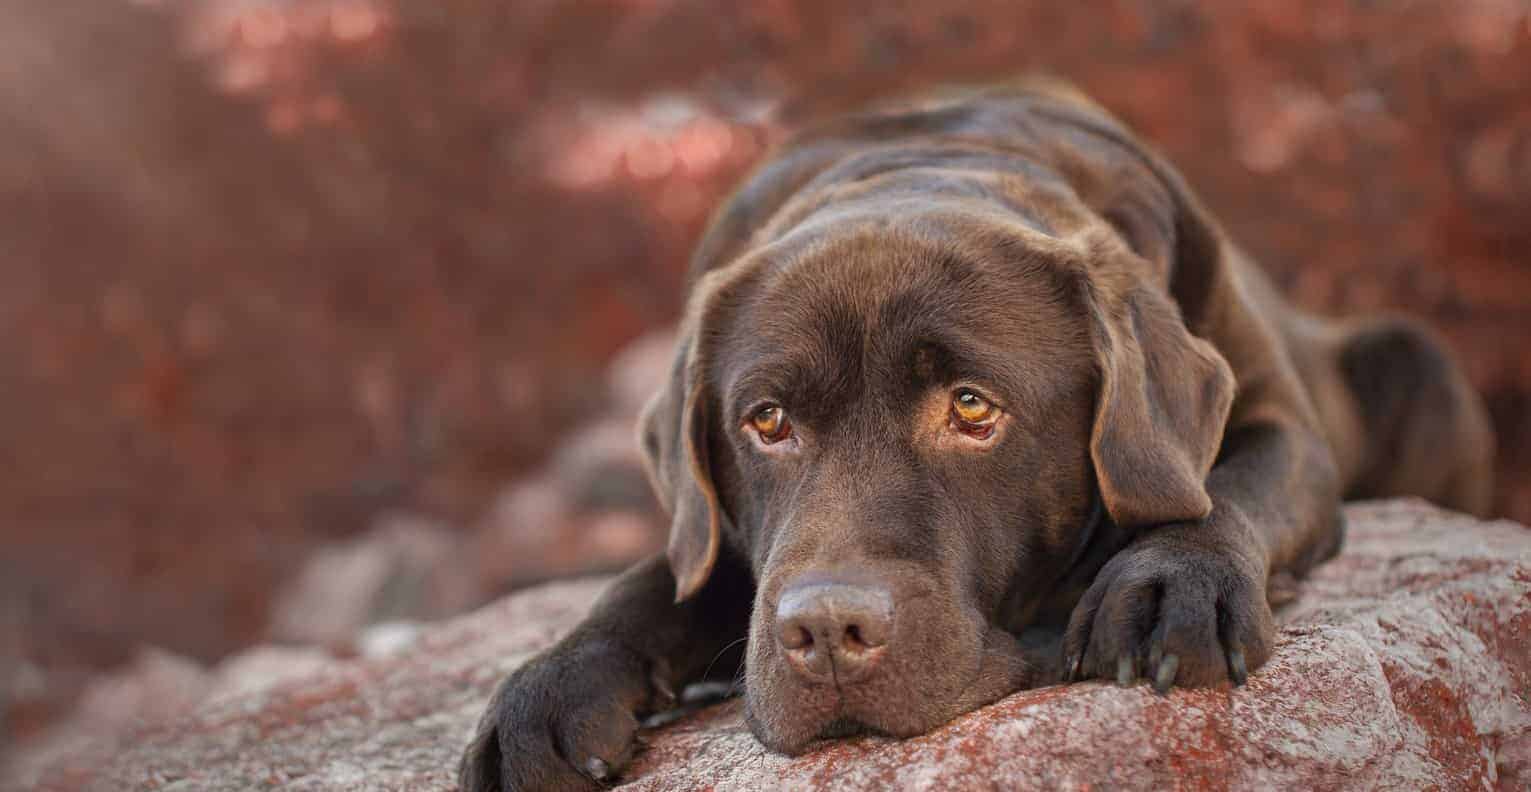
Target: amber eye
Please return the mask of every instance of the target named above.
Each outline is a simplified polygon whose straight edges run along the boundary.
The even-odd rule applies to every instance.
[[[768,444],[778,442],[787,438],[791,431],[791,426],[783,409],[777,405],[767,405],[756,411],[749,420],[753,429],[759,434],[762,441]]]
[[[998,417],[998,410],[993,404],[971,389],[963,388],[955,393],[952,400],[952,415],[959,428],[974,434],[982,433],[985,437],[992,429],[993,421]]]

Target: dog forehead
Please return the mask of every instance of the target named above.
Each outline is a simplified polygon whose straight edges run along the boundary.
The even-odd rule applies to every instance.
[[[762,377],[784,388],[829,392],[879,373],[884,377],[906,371],[925,381],[935,377],[936,360],[961,363],[950,370],[1014,384],[1017,389],[1040,390],[1045,386],[1031,381],[1078,362],[1089,352],[1088,328],[1073,304],[1078,275],[1067,256],[1058,256],[1055,245],[1032,246],[1035,236],[998,235],[975,226],[947,226],[943,233],[922,232],[917,226],[867,223],[856,226],[840,224],[829,237],[804,241],[795,249],[774,251],[778,256],[728,327],[719,329],[731,351],[733,384]]]
[[[807,331],[839,330],[838,326],[854,318],[870,333],[897,331],[899,325],[936,325],[999,337],[1021,326],[1057,318],[1061,299],[1079,273],[1075,262],[1080,254],[1069,243],[1036,230],[998,229],[968,217],[951,218],[929,217],[899,222],[879,220],[843,224],[836,232],[810,241],[773,263],[753,301],[757,319],[778,319],[765,322],[767,334],[794,336]]]

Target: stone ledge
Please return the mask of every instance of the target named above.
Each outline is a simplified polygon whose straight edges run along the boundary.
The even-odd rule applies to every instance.
[[[798,789],[1107,788],[1206,787],[1273,788],[1525,788],[1531,785],[1531,530],[1509,522],[1484,523],[1409,500],[1348,506],[1350,529],[1346,550],[1302,585],[1298,599],[1277,613],[1283,627],[1275,656],[1240,690],[1175,691],[1167,697],[1097,682],[1022,692],[921,737],[900,741],[866,738],[837,742],[795,759],[767,753],[741,723],[738,701],[725,702],[658,729],[625,779],[632,790],[793,788]],[[209,701],[183,719],[142,727],[125,746],[106,746],[47,773],[41,789],[245,790],[254,788],[451,790],[456,759],[493,685],[506,673],[575,624],[598,593],[601,580],[544,585],[425,631],[412,646],[386,659],[334,663],[262,691]]]

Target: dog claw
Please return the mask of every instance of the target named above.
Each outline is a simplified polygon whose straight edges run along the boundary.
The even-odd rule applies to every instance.
[[[1125,687],[1131,685],[1135,676],[1131,659],[1125,655],[1118,658],[1116,680],[1118,685]]]
[[[592,757],[586,761],[585,768],[588,775],[596,781],[605,781],[611,776],[611,770],[607,762],[597,757]]]
[[[1244,654],[1241,649],[1235,648],[1228,653],[1228,657],[1230,672],[1230,678],[1235,686],[1242,686],[1246,684],[1247,680],[1247,669]]]
[[[1162,694],[1166,694],[1173,685],[1178,668],[1179,661],[1176,655],[1171,654],[1163,657],[1158,669],[1153,685],[1156,692]]]
[[[1066,683],[1071,683],[1078,680],[1079,664],[1079,655],[1070,655],[1064,659],[1063,668],[1063,681]]]

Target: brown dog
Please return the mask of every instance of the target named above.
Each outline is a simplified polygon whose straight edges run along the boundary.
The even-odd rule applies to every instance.
[[[589,789],[617,773],[632,753],[639,717],[673,705],[672,691],[719,665],[734,670],[744,635],[746,720],[767,747],[795,754],[817,739],[863,730],[898,736],[918,734],[1021,688],[1062,679],[1148,679],[1159,689],[1241,682],[1270,655],[1274,633],[1266,588],[1272,576],[1301,576],[1342,545],[1341,497],[1417,495],[1476,514],[1488,505],[1492,441],[1481,405],[1441,345],[1414,325],[1391,319],[1332,324],[1294,311],[1224,233],[1174,172],[1100,109],[1064,86],[1025,83],[884,108],[823,124],[796,137],[749,179],[716,218],[693,259],[693,289],[670,384],[647,409],[641,432],[657,492],[674,517],[668,552],[625,573],[571,635],[515,672],[496,693],[461,766],[464,789]]]

